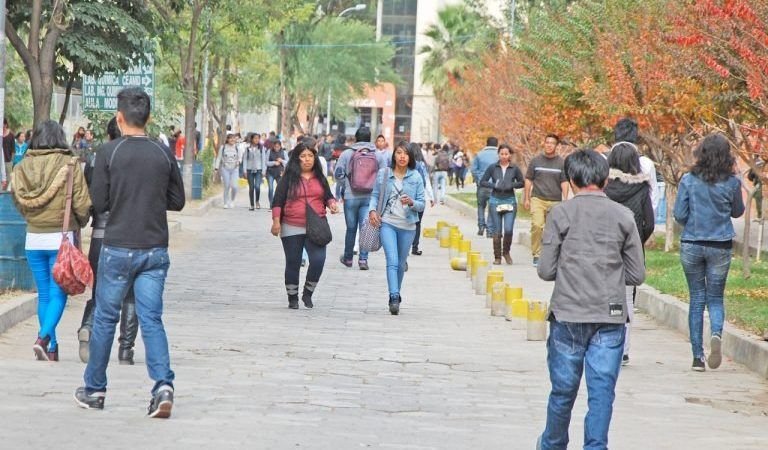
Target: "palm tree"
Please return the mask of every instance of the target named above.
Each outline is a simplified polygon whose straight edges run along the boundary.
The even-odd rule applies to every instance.
[[[437,97],[441,99],[446,93],[448,85],[452,80],[460,81],[462,72],[480,62],[481,55],[497,44],[498,31],[494,29],[488,20],[475,10],[463,3],[446,7],[438,12],[438,21],[427,29],[425,35],[432,41],[432,45],[426,45],[419,49],[419,54],[427,55],[422,71],[422,82],[431,85]]]

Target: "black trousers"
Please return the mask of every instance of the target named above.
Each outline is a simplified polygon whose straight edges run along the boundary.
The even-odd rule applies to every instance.
[[[317,245],[308,240],[305,234],[291,236],[281,238],[286,259],[285,272],[285,282],[286,286],[299,286],[299,274],[301,266],[303,250],[306,248],[308,256],[308,263],[306,279],[307,282],[318,283],[323,271],[326,257],[326,247]]]

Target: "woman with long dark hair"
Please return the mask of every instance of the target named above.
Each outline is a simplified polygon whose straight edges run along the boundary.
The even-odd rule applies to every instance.
[[[292,157],[288,159],[284,175],[280,179],[275,190],[272,207],[273,224],[271,230],[272,234],[281,238],[286,260],[285,273],[285,284],[288,297],[289,308],[298,310],[299,273],[302,262],[303,248],[307,251],[309,264],[302,296],[302,300],[306,308],[313,308],[312,296],[322,274],[326,257],[326,247],[315,244],[307,236],[307,207],[311,208],[318,216],[325,217],[327,207],[335,215],[338,211],[337,204],[323,171],[322,166],[315,150],[308,147],[301,142],[292,150]]]
[[[243,171],[247,178],[248,183],[250,207],[249,210],[260,209],[260,194],[263,177],[263,173],[266,168],[267,150],[260,144],[260,137],[258,133],[252,133],[248,141],[248,145],[242,155],[242,163]]]
[[[63,129],[57,122],[49,120],[43,122],[36,127],[30,147],[25,156],[14,168],[14,183],[13,198],[18,210],[28,223],[25,245],[27,259],[35,280],[38,293],[38,317],[40,326],[33,350],[38,360],[58,361],[59,357],[56,329],[64,311],[67,295],[53,279],[53,268],[62,239],[62,228],[66,229],[70,242],[76,243],[75,233],[87,224],[90,215],[91,201],[85,179],[77,158],[68,147]],[[67,185],[70,172],[73,182],[71,215],[68,224],[63,224],[67,199]]]
[[[416,156],[406,141],[401,141],[394,150],[391,163],[392,169],[385,167],[379,171],[369,202],[369,221],[372,226],[381,227],[380,235],[386,258],[386,269],[389,294],[389,310],[392,315],[398,315],[402,298],[400,293],[407,262],[408,252],[413,242],[417,223],[419,219],[418,213],[423,211],[425,206],[425,196],[424,183],[416,169]],[[383,203],[380,208],[378,202],[380,190],[384,188]]]
[[[513,263],[510,253],[517,208],[517,201],[514,189],[524,188],[524,177],[518,166],[512,162],[513,152],[510,146],[503,143],[498,149],[499,162],[488,167],[477,185],[493,190],[489,201],[489,215],[493,223],[493,242],[494,264],[499,265],[503,256],[507,265]]]
[[[680,182],[674,209],[674,219],[682,225],[680,258],[688,285],[690,298],[689,315],[690,338],[693,355],[692,371],[705,371],[705,362],[703,346],[703,313],[706,306],[708,310],[711,330],[711,350],[706,362],[710,369],[718,368],[722,362],[721,344],[724,315],[723,295],[732,256],[733,238],[735,234],[731,219],[742,216],[745,209],[741,193],[741,184],[734,174],[736,166],[728,140],[720,134],[706,136],[694,153],[696,161],[691,171],[683,176]]]
[[[610,170],[607,184],[603,191],[612,200],[623,205],[632,211],[635,219],[636,226],[643,245],[653,233],[655,227],[653,208],[650,193],[649,176],[642,172],[639,154],[635,145],[628,142],[620,142],[614,146],[608,158]],[[626,305],[628,313],[628,321],[625,328],[625,338],[622,365],[629,364],[630,335],[631,325],[634,318],[633,314],[636,291],[636,286],[626,286]]]

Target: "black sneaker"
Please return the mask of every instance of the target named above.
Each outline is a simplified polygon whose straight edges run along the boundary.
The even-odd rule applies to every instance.
[[[694,357],[693,359],[692,368],[693,371],[702,372],[706,371],[705,366],[705,362],[703,356],[702,358],[698,358]]]
[[[353,264],[353,260],[350,259],[350,260],[345,259],[343,255],[341,256],[340,257],[340,262],[345,266],[349,268],[351,268]]]
[[[400,295],[391,295],[389,299],[389,310],[392,316],[393,315],[399,315],[399,307],[401,300],[399,296]]]
[[[479,225],[477,235],[479,236],[483,236],[485,229],[485,227]]]
[[[629,356],[630,355],[627,354],[623,355],[621,365],[623,366],[627,366],[629,363]]]
[[[148,416],[151,418],[170,418],[173,405],[174,389],[168,385],[163,385],[156,392],[150,402],[148,409]]]
[[[533,266],[536,267],[538,266],[539,261],[539,257],[533,257]]]
[[[94,392],[87,395],[85,387],[78,387],[74,393],[74,397],[79,407],[86,409],[104,409],[105,392]]]

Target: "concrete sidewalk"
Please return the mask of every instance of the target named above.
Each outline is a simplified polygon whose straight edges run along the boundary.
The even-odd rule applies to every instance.
[[[434,239],[423,239],[424,256],[411,256],[404,284],[402,316],[388,315],[383,253],[372,254],[368,273],[342,267],[337,260],[343,241],[343,216],[331,217],[335,238],[329,247],[325,273],[316,293],[316,309],[292,311],[286,307],[281,242],[268,234],[270,215],[266,210],[248,212],[243,197],[235,210],[212,209],[206,216],[185,218],[183,230],[172,237],[171,271],[166,285],[165,316],[177,380],[177,401],[171,421],[155,421],[144,418],[149,388],[141,343],[137,352],[137,366],[118,366],[114,360],[109,370],[110,386],[105,411],[77,410],[70,394],[80,384],[84,367],[77,358],[76,332],[83,302],[71,302],[59,328],[62,362],[53,364],[34,361],[31,349],[37,326],[33,318],[0,335],[0,370],[4,383],[0,388],[3,447],[80,449],[107,446],[111,448],[203,449],[276,448],[348,449],[359,448],[459,449],[533,448],[544,423],[549,386],[544,342],[527,342],[524,331],[514,329],[503,318],[491,317],[481,297],[475,296],[464,273],[450,271],[447,253]],[[726,360],[720,370],[703,373],[690,372],[690,346],[676,333],[660,327],[640,315],[633,336],[632,364],[621,371],[611,431],[611,449],[763,449],[768,438],[768,384],[742,367]],[[527,297],[548,299],[552,285],[537,279],[526,247],[513,247],[514,266],[502,266],[509,281],[524,285]],[[457,224],[488,255],[491,251],[491,241],[474,235],[474,218],[464,217],[447,207],[430,209],[423,220],[428,227],[441,218]],[[576,403],[571,430],[572,448],[580,447],[586,401],[583,394]]]

